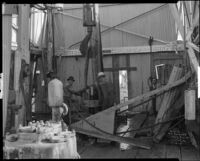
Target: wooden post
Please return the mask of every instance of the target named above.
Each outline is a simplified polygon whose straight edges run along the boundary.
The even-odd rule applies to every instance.
[[[10,67],[11,49],[11,36],[12,18],[12,14],[4,14],[3,12],[2,21],[2,31],[3,39],[2,37],[3,45],[3,135],[4,135],[6,123],[7,115],[8,97],[9,85],[9,81]],[[5,7],[6,5],[2,6]]]
[[[120,102],[120,95],[119,80],[119,70],[114,70],[113,73],[113,81],[114,95],[114,102],[117,104],[121,103]],[[115,69],[119,68],[119,56],[112,56],[112,63],[113,69],[117,68]]]
[[[176,9],[176,4],[169,4],[170,9],[174,17],[174,18],[179,30],[182,37],[183,39],[184,35],[184,30],[182,20],[181,21],[180,17],[177,7]]]
[[[91,42],[93,57],[93,61],[95,69],[94,68],[95,79],[97,76],[98,72],[99,72],[103,71],[103,67],[102,52],[101,35],[100,22],[99,13],[99,9],[98,4],[95,4],[95,11],[96,21],[96,25],[93,29],[92,38],[91,37]]]
[[[16,65],[15,72],[15,80],[16,98],[16,104],[18,105],[22,105],[23,103],[23,106],[21,110],[19,110],[19,124],[26,124],[26,116],[29,120],[31,116],[31,111],[30,106],[26,107],[24,106],[24,102],[21,91],[19,88],[19,76],[21,68],[21,60],[24,59],[27,64],[31,63],[30,62],[29,42],[29,36],[30,38],[29,31],[29,23],[30,9],[30,5],[28,4],[21,4],[19,5],[18,6],[19,15],[18,18],[18,26],[19,28],[17,37],[18,47],[17,51],[18,51],[16,56],[17,58],[17,60],[15,60],[15,67]],[[29,94],[29,76],[25,78],[25,92],[28,97]],[[19,63],[20,61],[20,64],[17,63]]]
[[[47,59],[48,71],[52,71],[52,61],[53,51],[52,46],[53,48],[52,32],[52,18],[51,14],[49,10],[47,10],[47,38],[48,50]]]

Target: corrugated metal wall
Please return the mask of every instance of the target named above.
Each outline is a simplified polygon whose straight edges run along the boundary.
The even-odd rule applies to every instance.
[[[154,44],[163,44],[162,41],[175,41],[176,39],[175,21],[174,20],[167,4],[161,4],[158,3],[154,4],[127,4],[115,5],[100,7],[100,14],[101,30],[103,31],[109,27],[119,24],[129,19],[133,19],[116,27],[116,28],[102,33],[102,48],[113,47],[136,46],[144,46],[148,45],[148,39],[150,35],[154,37],[154,39],[158,39],[158,41],[154,41]],[[55,43],[56,49],[60,49],[60,47],[63,47],[63,40],[64,42],[64,46],[67,50],[69,46],[82,40],[86,34],[86,30],[83,26],[82,19],[82,8],[76,8],[74,9],[70,9],[64,10],[65,15],[59,13],[55,14],[55,25],[58,27],[55,27]],[[71,49],[80,47],[78,43],[77,45],[71,47]],[[64,5],[67,7],[68,3]],[[63,35],[65,40],[62,39]]]

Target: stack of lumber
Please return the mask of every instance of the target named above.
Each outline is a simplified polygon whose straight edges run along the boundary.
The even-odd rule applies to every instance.
[[[159,141],[163,138],[171,124],[172,123],[162,124],[158,124],[158,123],[167,121],[168,120],[174,118],[174,117],[182,106],[184,102],[182,88],[180,87],[179,87],[169,91],[164,94],[162,102],[155,121],[156,122],[154,123],[159,125],[155,126],[153,131],[154,135],[153,138],[154,142],[161,142]],[[175,66],[174,66],[169,79],[168,84],[171,84],[176,81],[180,79],[184,70],[180,68]]]

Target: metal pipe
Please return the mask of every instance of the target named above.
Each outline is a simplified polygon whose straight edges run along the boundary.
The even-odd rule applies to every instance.
[[[52,34],[53,44],[52,42],[53,46],[52,45],[53,49],[53,63],[52,61],[53,65],[53,70],[56,72],[57,71],[56,64],[55,49],[55,45],[54,34],[54,18],[52,10],[54,9],[51,10],[52,20]]]

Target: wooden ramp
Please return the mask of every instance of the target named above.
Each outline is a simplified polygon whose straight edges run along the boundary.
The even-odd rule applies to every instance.
[[[86,118],[86,121],[82,120],[81,120],[77,122],[72,124],[71,127],[75,129],[77,128],[86,129],[93,132],[99,132],[98,128],[99,129],[106,132],[110,134],[113,134],[114,132],[114,126],[115,114],[115,110],[110,111],[106,110],[99,112]],[[86,122],[87,121],[92,124],[92,126]],[[95,126],[96,128],[92,127]]]

